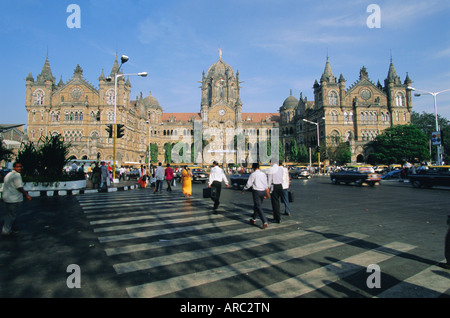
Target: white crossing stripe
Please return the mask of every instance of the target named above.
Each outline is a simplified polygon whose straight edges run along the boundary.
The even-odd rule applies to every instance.
[[[143,251],[146,251],[163,247],[165,248],[173,246],[185,244],[189,244],[207,241],[217,239],[224,239],[230,237],[237,236],[241,236],[246,234],[255,233],[255,229],[250,226],[244,226],[246,227],[236,230],[231,230],[218,233],[214,233],[202,235],[198,235],[186,237],[177,238],[169,240],[165,240],[153,241],[149,243],[144,243],[122,246],[124,247],[106,248],[105,250],[107,255],[111,256],[114,255],[124,254]],[[320,226],[309,229],[311,231],[323,231],[327,229],[327,227]],[[283,223],[276,226],[277,229],[295,225],[287,223]]]
[[[242,250],[252,248],[266,244],[284,240],[288,240],[300,237],[312,233],[308,231],[301,230],[294,232],[288,232],[284,234],[273,234],[275,237],[270,236],[271,232],[266,232],[270,235],[237,243],[233,243],[225,245],[215,246],[215,247],[179,253],[172,255],[168,255],[135,261],[128,262],[114,265],[115,270],[119,274],[148,269],[156,267],[169,265],[188,261],[232,252],[236,252]]]
[[[450,272],[437,266],[430,266],[419,273],[410,277],[390,288],[377,295],[377,298],[404,298],[406,294],[410,298],[435,298],[439,297],[450,290]],[[443,260],[444,264],[447,261]]]
[[[366,269],[370,264],[377,264],[399,254],[412,250],[416,246],[395,242],[378,248],[359,254],[350,257],[338,262],[330,264],[297,276],[248,293],[237,296],[243,298],[273,297],[288,298],[297,297],[320,288],[337,281],[362,269]]]
[[[275,253],[229,265],[207,270],[200,272],[178,276],[163,280],[131,287],[127,288],[128,295],[133,298],[148,297],[156,297],[165,295],[188,288],[198,286],[256,270],[276,265],[290,260],[295,259],[314,253],[345,244],[356,240],[365,238],[366,235],[355,233],[350,233],[338,239],[328,239]]]

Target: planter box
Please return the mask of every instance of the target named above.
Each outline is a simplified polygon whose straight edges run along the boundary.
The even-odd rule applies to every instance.
[[[29,192],[34,191],[44,191],[67,190],[74,190],[85,189],[86,187],[86,180],[77,180],[75,181],[65,181],[49,183],[37,183],[30,182],[24,183],[24,189]]]
[[[86,180],[78,180],[76,181],[65,181],[49,183],[38,183],[28,182],[24,183],[24,189],[33,197],[42,195],[42,193],[46,193],[47,196],[51,196],[57,193],[61,194],[66,195],[67,193],[78,194],[80,190],[86,189]],[[2,194],[3,184],[0,184],[0,194]]]

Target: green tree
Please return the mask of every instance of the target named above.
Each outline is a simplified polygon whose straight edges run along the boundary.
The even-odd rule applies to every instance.
[[[0,161],[7,161],[12,157],[13,153],[13,151],[9,149],[8,149],[4,146],[3,141],[4,140],[0,139]]]
[[[425,134],[419,129],[413,125],[398,125],[386,129],[383,133],[377,136],[374,141],[370,142],[367,146],[371,153],[370,158],[371,164],[386,164],[401,163],[406,160],[412,162],[419,162],[425,160],[429,157],[428,140]]]
[[[308,150],[304,144],[301,144],[298,149],[298,151],[297,162],[301,163],[305,163],[309,162],[309,155]]]
[[[436,131],[436,117],[434,113],[428,113],[424,112],[420,114],[416,112],[412,112],[411,117],[411,123],[423,132],[427,137],[428,142],[430,146],[430,144],[432,133]],[[443,155],[444,162],[450,162],[450,121],[447,119],[438,115],[438,121],[443,138],[444,156]],[[436,160],[437,148],[436,146],[431,146],[431,154],[427,160]]]
[[[329,160],[332,163],[336,162],[336,164],[341,165],[351,162],[351,151],[350,146],[348,142],[338,142],[340,143],[336,146],[329,146],[327,150]]]

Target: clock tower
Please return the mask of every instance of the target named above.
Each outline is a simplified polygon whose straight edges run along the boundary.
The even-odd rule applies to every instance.
[[[201,104],[201,116],[204,127],[225,128],[236,128],[241,122],[242,104],[240,98],[240,92],[239,71],[235,76],[233,69],[226,63],[222,60],[222,52],[219,48],[219,60],[214,64],[210,66],[206,74],[203,72],[201,84],[202,95]]]

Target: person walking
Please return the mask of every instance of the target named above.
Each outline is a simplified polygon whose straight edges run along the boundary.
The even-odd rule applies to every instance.
[[[281,164],[281,161],[280,164],[280,168],[283,169],[283,173],[282,192],[282,200],[284,204],[285,208],[285,212],[284,215],[289,216],[290,216],[289,196],[289,186],[290,184],[289,171],[287,167]]]
[[[215,160],[214,162],[210,172],[209,179],[208,187],[212,188],[211,189],[211,198],[214,202],[213,210],[214,209],[216,211],[220,204],[220,199],[222,182],[224,182],[225,183],[227,188],[229,187],[229,183],[224,173],[223,169],[219,167],[217,162]]]
[[[109,170],[107,166],[106,167],[105,162],[101,162],[101,166],[100,169],[101,173],[100,186],[99,190],[102,191],[102,190],[106,190],[107,192],[108,185],[110,182]]]
[[[275,162],[269,170],[268,175],[268,182],[271,189],[271,202],[273,213],[273,223],[281,223],[280,206],[280,198],[282,197],[283,187],[282,185],[283,181],[283,169]]]
[[[147,172],[143,165],[141,165],[141,167],[139,171],[139,177],[138,182],[140,186],[140,188],[146,188],[147,176]]]
[[[182,184],[182,191],[186,198],[189,198],[192,194],[192,183],[191,179],[193,175],[189,168],[186,166],[184,166],[184,168],[182,172],[181,182]]]
[[[151,164],[147,172],[149,183],[150,181],[150,185],[153,192],[153,194],[155,194],[156,180],[155,173],[155,169],[153,165],[154,164]]]
[[[155,175],[156,179],[156,192],[162,193],[162,189],[163,185],[165,171],[160,161],[158,164],[158,168],[157,166]]]
[[[264,214],[262,207],[262,203],[264,199],[270,197],[270,193],[267,177],[267,175],[260,170],[259,163],[253,163],[252,166],[253,171],[250,175],[246,185],[243,189],[242,194],[244,194],[246,190],[252,188],[253,204],[254,208],[252,217],[250,220],[250,224],[256,224],[256,216],[258,215],[261,220],[263,224],[261,229],[265,229],[268,225],[268,221]]]
[[[6,214],[3,225],[1,235],[4,236],[9,236],[16,233],[13,231],[13,227],[16,220],[18,211],[22,208],[22,204],[25,197],[28,201],[31,201],[31,197],[29,195],[24,189],[21,173],[22,169],[22,164],[19,162],[15,162],[13,165],[13,171],[9,172],[4,178],[3,191],[2,198],[6,206]]]
[[[168,162],[165,171],[165,176],[167,183],[167,191],[171,192],[172,190],[171,186],[173,179],[174,176],[172,168],[171,168],[169,163]]]
[[[100,187],[101,179],[101,169],[98,164],[98,161],[93,168],[92,177],[92,181],[93,189],[97,189]]]

